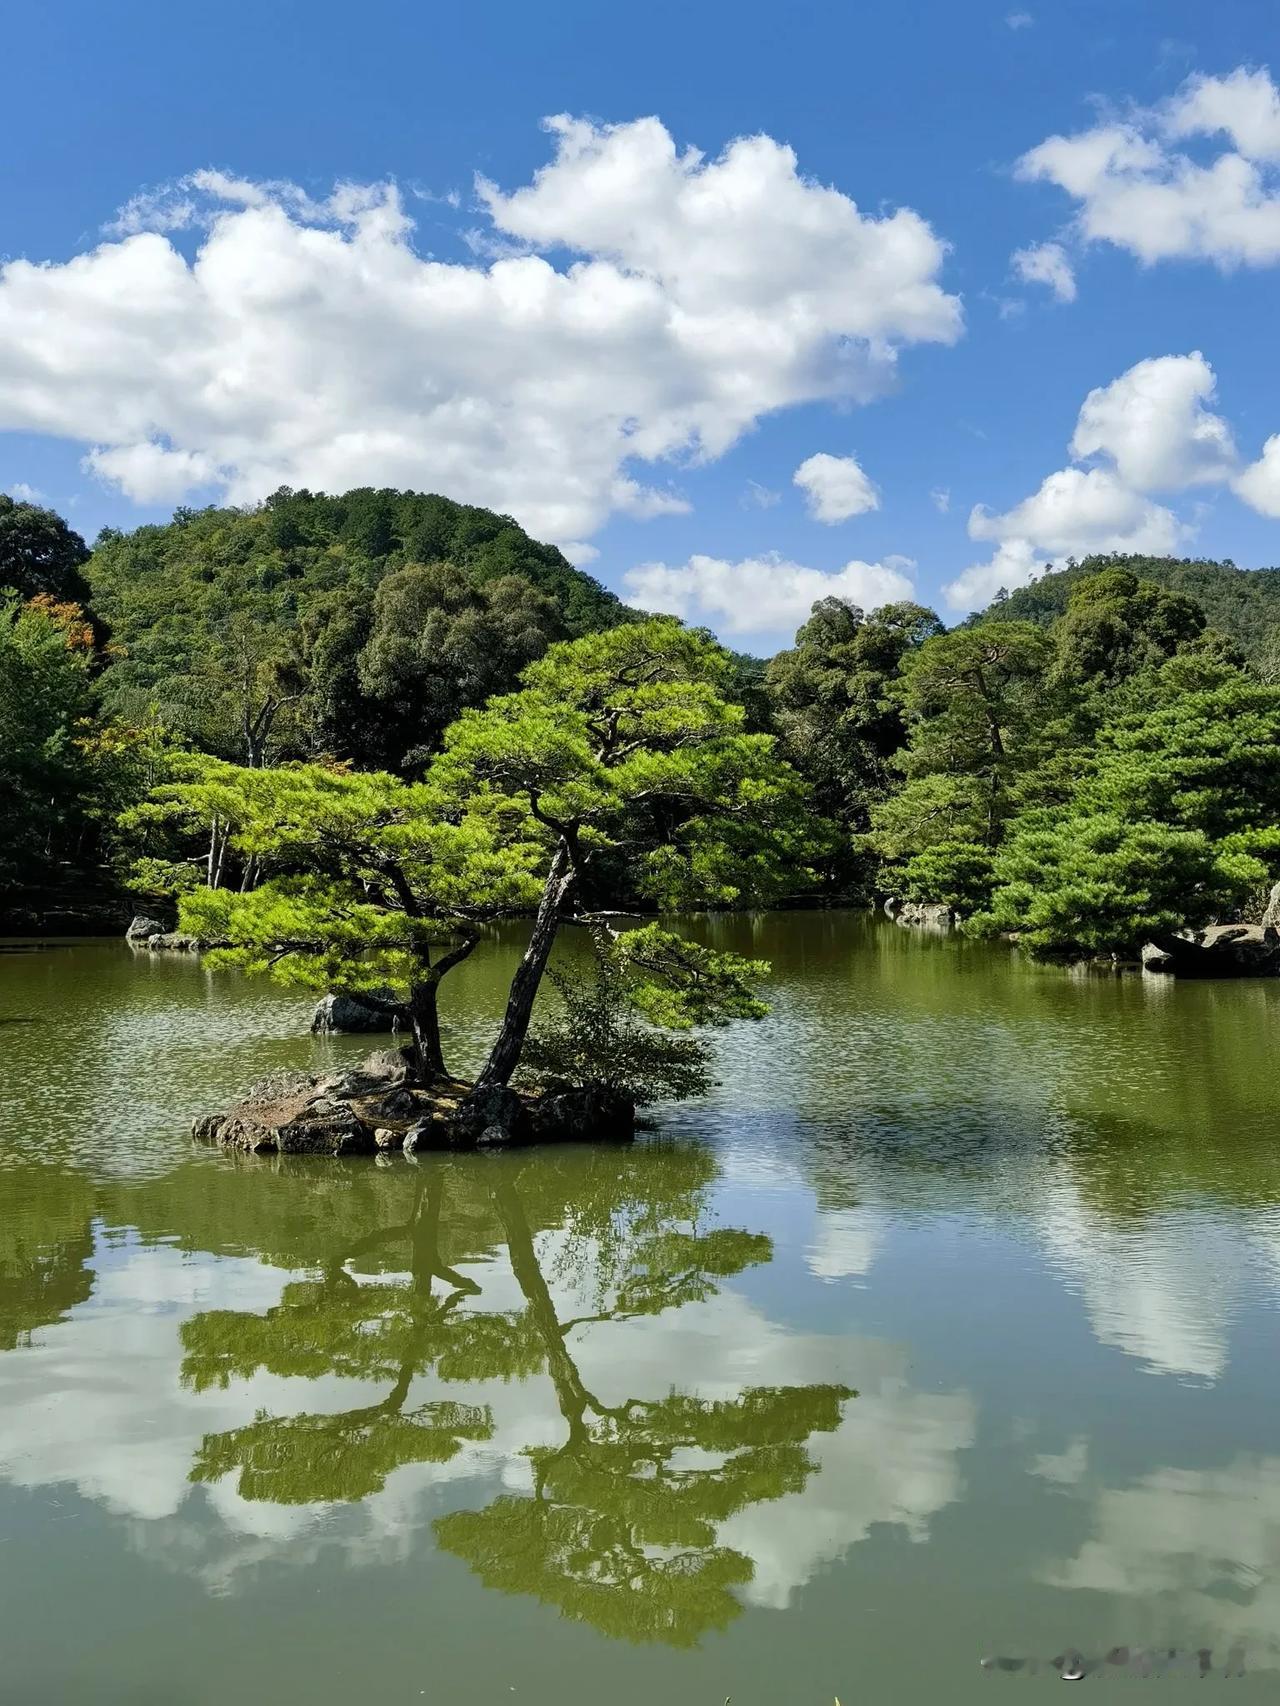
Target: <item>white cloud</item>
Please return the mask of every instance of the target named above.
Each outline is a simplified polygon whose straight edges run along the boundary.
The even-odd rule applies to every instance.
[[[706,623],[727,636],[789,632],[806,619],[814,602],[824,597],[842,597],[869,609],[913,596],[913,584],[907,572],[916,566],[910,559],[895,556],[877,564],[854,560],[831,572],[803,566],[773,553],[736,562],[696,554],[680,567],[654,562],[629,570],[625,577],[627,602],[642,608],[671,613],[696,623]]]
[[[951,607],[965,610],[986,604],[997,591],[1025,585],[1056,560],[1112,552],[1170,554],[1191,536],[1192,529],[1148,493],[1228,480],[1238,457],[1228,424],[1205,406],[1214,396],[1216,380],[1209,362],[1197,351],[1185,356],[1163,356],[1139,362],[1110,384],[1091,390],[1080,411],[1069,450],[1076,459],[1099,458],[1097,466],[1070,466],[1048,475],[1034,493],[1004,513],[994,513],[981,503],[973,508],[967,525],[970,538],[997,546],[990,560],[972,564],[943,590]],[[1280,444],[1270,477],[1258,463],[1233,482],[1250,503],[1272,490],[1280,514]]]
[[[775,507],[781,502],[782,493],[749,478],[740,501],[743,508],[752,508],[767,509]]]
[[[1063,247],[1059,243],[1047,242],[1015,251],[1012,257],[1012,263],[1018,277],[1025,282],[1045,284],[1059,302],[1071,302],[1076,299],[1077,289],[1074,271]]]
[[[998,547],[990,561],[972,565],[944,589],[944,596],[953,608],[969,608],[987,600],[1002,587],[1011,590],[1030,581],[1054,559],[1110,552],[1170,554],[1189,533],[1173,512],[1126,486],[1111,469],[1070,467],[1047,476],[1035,493],[1003,514],[994,514],[981,504],[974,507],[967,526],[971,539],[993,541]]]
[[[23,481],[16,481],[6,488],[8,495],[18,502],[38,505],[45,503],[45,494],[37,488]]]
[[[111,448],[93,447],[83,460],[83,466],[106,483],[116,486],[136,503],[154,505],[176,502],[193,489],[218,482],[219,472],[212,460],[201,452],[171,450],[153,441],[143,441],[136,444]]]
[[[930,499],[934,506],[940,514],[949,514],[951,499],[951,493],[949,488],[934,488],[930,493]]]
[[[123,209],[112,240],[61,265],[13,261],[0,269],[0,428],[66,437],[92,448],[93,466],[139,498],[168,499],[212,476],[228,502],[254,501],[282,483],[336,491],[367,482],[442,491],[513,514],[540,537],[585,541],[612,512],[671,513],[686,503],[662,478],[646,487],[636,468],[719,457],[765,414],[809,401],[863,401],[886,388],[900,347],[960,336],[960,303],[937,283],[946,246],[911,209],[865,214],[842,192],[802,177],[792,151],[763,135],[734,141],[716,158],[679,150],[657,118],[609,127],[556,118],[551,162],[513,194],[479,183],[488,232],[507,252],[492,262],[424,260],[395,185],[341,185],[321,203],[292,186],[200,173]],[[190,260],[162,232],[175,227],[200,233]]]
[[[1018,538],[1001,543],[989,561],[969,565],[955,580],[943,587],[944,597],[951,608],[958,610],[978,609],[986,606],[1001,588],[1007,591],[1029,583],[1048,566],[1048,559],[1043,558],[1029,541]]]
[[[570,540],[562,542],[561,549],[568,560],[575,566],[584,567],[597,560],[600,555],[600,550],[589,542]]]
[[[1061,1454],[1040,1454],[1033,1459],[1027,1470],[1030,1474],[1056,1485],[1065,1487],[1078,1485],[1083,1482],[1088,1471],[1088,1436],[1081,1435],[1075,1437]]]
[[[1231,472],[1237,456],[1228,423],[1204,407],[1215,395],[1215,372],[1198,350],[1186,356],[1164,356],[1139,362],[1110,384],[1091,391],[1083,404],[1071,445],[1072,456],[1084,458],[1099,454],[1109,456],[1123,481],[1141,492],[1223,481]]]
[[[1264,516],[1280,519],[1280,433],[1267,438],[1260,458],[1242,471],[1232,483],[1234,492],[1248,505]]]
[[[1016,32],[1031,27],[1034,21],[1033,17],[1030,13],[1023,11],[1014,11],[1006,15],[1005,21],[1008,28]]]
[[[1065,1174],[1044,1182],[1038,1219],[1046,1251],[1082,1298],[1097,1342],[1118,1348],[1153,1372],[1206,1383],[1219,1379],[1228,1365],[1229,1321],[1257,1257],[1234,1233],[1212,1223],[1201,1213],[1171,1211],[1139,1227],[1121,1226],[1086,1203],[1075,1180]]]
[[[1172,99],[1121,122],[1109,120],[1071,136],[1053,135],[1021,157],[1016,169],[1023,180],[1054,182],[1078,203],[1074,226],[1081,240],[1110,242],[1148,263],[1175,258],[1205,258],[1225,269],[1240,265],[1264,266],[1280,262],[1280,178],[1273,169],[1280,160],[1280,96],[1267,71],[1240,68],[1224,77],[1193,76]],[[1225,133],[1231,142],[1206,163],[1170,145],[1181,139],[1215,137]]]
[[[1165,128],[1171,136],[1228,134],[1240,154],[1252,160],[1280,160],[1280,95],[1266,70],[1241,67],[1224,77],[1192,76],[1165,110]]]
[[[828,1209],[818,1215],[814,1233],[805,1254],[807,1269],[818,1279],[828,1282],[867,1275],[885,1243],[889,1228],[887,1217],[880,1211],[859,1207],[846,1209]]]
[[[792,482],[805,493],[809,513],[816,520],[831,525],[879,508],[879,492],[854,457],[838,457],[818,452],[806,459],[797,469]]]
[[[1112,471],[1104,468],[1072,468],[1062,469],[1046,477],[1035,493],[1003,514],[994,514],[981,505],[973,507],[968,532],[973,539],[1003,542],[1021,537],[1053,555],[1080,555],[1092,551],[1143,551],[1159,553],[1171,551],[1181,536],[1181,527],[1173,513],[1126,486]]]

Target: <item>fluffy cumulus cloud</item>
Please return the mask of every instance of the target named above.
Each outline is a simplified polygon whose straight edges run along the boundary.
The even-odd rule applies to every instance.
[[[1077,288],[1074,270],[1062,245],[1053,241],[1014,251],[1012,262],[1016,276],[1024,282],[1044,284],[1048,288],[1059,302],[1072,302],[1076,298]]]
[[[583,542],[614,512],[645,516],[688,507],[668,478],[671,466],[720,456],[764,414],[808,401],[862,401],[885,387],[903,345],[953,341],[962,329],[958,302],[938,284],[946,246],[912,210],[864,214],[846,194],[803,177],[791,150],[764,135],[734,141],[715,159],[679,147],[656,118],[607,127],[561,117],[548,122],[553,155],[532,180],[508,193],[483,179],[476,186],[484,225],[463,262],[423,257],[397,187],[341,185],[321,203],[286,183],[251,183],[207,171],[128,205],[101,246],[58,265],[15,260],[0,269],[0,427],[82,441],[92,470],[140,502],[169,502],[199,488],[234,502],[253,501],[283,483],[332,490],[368,483],[435,489],[512,513],[539,536]],[[189,256],[171,236],[186,230]]]
[[[809,512],[816,520],[828,524],[836,524],[880,507],[879,492],[853,456],[840,457],[818,452],[806,459],[796,470],[792,482],[804,492]]]
[[[990,598],[997,590],[1024,584],[1056,558],[1111,552],[1171,554],[1187,532],[1173,512],[1130,488],[1111,469],[1069,467],[1048,475],[1034,493],[1005,513],[995,514],[979,504],[971,512],[968,530],[972,539],[995,542],[998,549],[989,562],[972,566],[945,589],[948,601],[959,609]]]
[[[1237,454],[1227,422],[1206,408],[1217,387],[1213,369],[1198,350],[1186,356],[1165,356],[1139,362],[1112,383],[1092,390],[1083,404],[1071,444],[1072,456],[1083,459],[1100,454],[1111,459],[1120,478],[1139,491],[1166,490],[1222,481],[1232,473]]]
[[[684,565],[672,566],[659,562],[643,564],[625,576],[628,603],[645,609],[671,613],[691,622],[709,624],[726,636],[758,635],[775,637],[787,635],[806,619],[814,602],[825,597],[843,597],[869,610],[914,595],[909,573],[916,565],[909,559],[895,556],[875,564],[854,560],[831,572],[803,566],[773,553],[736,562],[695,554]]]
[[[1241,472],[1233,482],[1233,488],[1238,496],[1255,510],[1267,517],[1280,519],[1280,433],[1267,439],[1260,458]]]
[[[969,565],[952,581],[944,586],[943,593],[947,604],[955,611],[979,609],[987,604],[1002,589],[1008,591],[1028,583],[1045,570],[1049,563],[1031,542],[1021,537],[1001,542],[989,559]]]
[[[1073,135],[1053,135],[1021,157],[1017,168],[1020,178],[1056,184],[1075,202],[1074,233],[1081,241],[1104,241],[1125,249],[1147,264],[1177,258],[1206,259],[1223,268],[1270,265],[1280,261],[1280,95],[1267,70],[1241,67],[1223,77],[1193,76],[1171,100],[1119,119],[1108,119]]]
[[[1237,476],[1238,457],[1229,424],[1209,408],[1217,389],[1213,369],[1200,352],[1142,360],[1112,382],[1089,392],[1081,408],[1069,448],[1076,464],[1047,475],[1035,492],[1002,514],[976,505],[969,518],[970,538],[995,544],[991,559],[971,565],[944,590],[953,608],[972,608],[987,602],[1002,587],[1010,590],[1033,579],[1053,561],[1102,552],[1172,553],[1190,537],[1190,528],[1150,494],[1231,481],[1238,493],[1265,513],[1280,513],[1280,440],[1270,484],[1265,470],[1267,458]],[[1264,508],[1270,490],[1276,507],[1272,512]]]

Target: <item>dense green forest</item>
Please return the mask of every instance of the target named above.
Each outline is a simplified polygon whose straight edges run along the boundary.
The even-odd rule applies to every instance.
[[[868,614],[839,599],[819,602],[789,648],[768,661],[717,653],[716,688],[742,709],[741,726],[793,767],[807,788],[806,846],[774,890],[798,902],[863,902],[888,894],[952,904],[974,929],[1013,932],[1043,952],[1129,952],[1153,929],[1256,914],[1280,869],[1280,572],[1196,561],[1106,557],[1068,564],[949,631],[930,609],[904,602]],[[8,927],[57,928],[60,920],[114,922],[134,904],[170,905],[179,866],[187,883],[252,888],[265,874],[252,860],[237,860],[152,803],[195,753],[250,771],[311,763],[415,784],[465,712],[515,691],[547,649],[636,622],[638,614],[508,518],[432,496],[360,489],[339,498],[281,491],[253,510],[178,511],[170,524],[101,534],[92,551],[52,513],[0,496],[0,903]]]
[[[1074,589],[1080,582],[1108,567],[1116,567],[1192,599],[1203,611],[1210,626],[1236,643],[1250,660],[1280,675],[1280,567],[1241,571],[1231,561],[1161,558],[1129,554],[1090,558],[1044,574],[1030,584],[997,599],[985,615],[1049,625],[1064,613]]]

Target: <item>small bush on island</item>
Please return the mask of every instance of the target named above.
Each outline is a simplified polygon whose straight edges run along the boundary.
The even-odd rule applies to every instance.
[[[588,970],[554,971],[549,975],[559,1001],[558,1011],[531,1030],[525,1045],[520,1074],[547,1088],[594,1083],[642,1107],[663,1100],[688,1100],[705,1094],[713,1086],[708,1039],[659,1028],[643,1016],[648,1010],[687,1030],[696,1011],[705,1023],[727,1023],[731,1017],[758,1018],[767,1010],[754,994],[754,983],[768,974],[768,964],[721,953],[712,959],[690,942],[652,926],[594,942]],[[657,956],[685,959],[689,973],[715,978],[720,988],[714,999],[686,1000],[673,1009],[668,988],[654,982],[649,967]]]

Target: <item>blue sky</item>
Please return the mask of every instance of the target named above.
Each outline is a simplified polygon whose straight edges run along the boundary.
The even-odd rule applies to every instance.
[[[176,502],[247,501],[276,485],[418,485],[507,509],[631,597],[709,622],[735,644],[763,650],[784,640],[812,597],[829,589],[874,603],[909,587],[953,616],[1074,550],[1125,544],[1263,565],[1280,560],[1280,406],[1275,307],[1280,265],[1280,106],[1265,67],[1280,64],[1274,8],[1260,2],[859,5],[651,4],[640,15],[598,6],[221,3],[217,8],[64,2],[14,9],[6,21],[7,96],[0,115],[0,489],[38,491],[85,533],[165,517]]]

